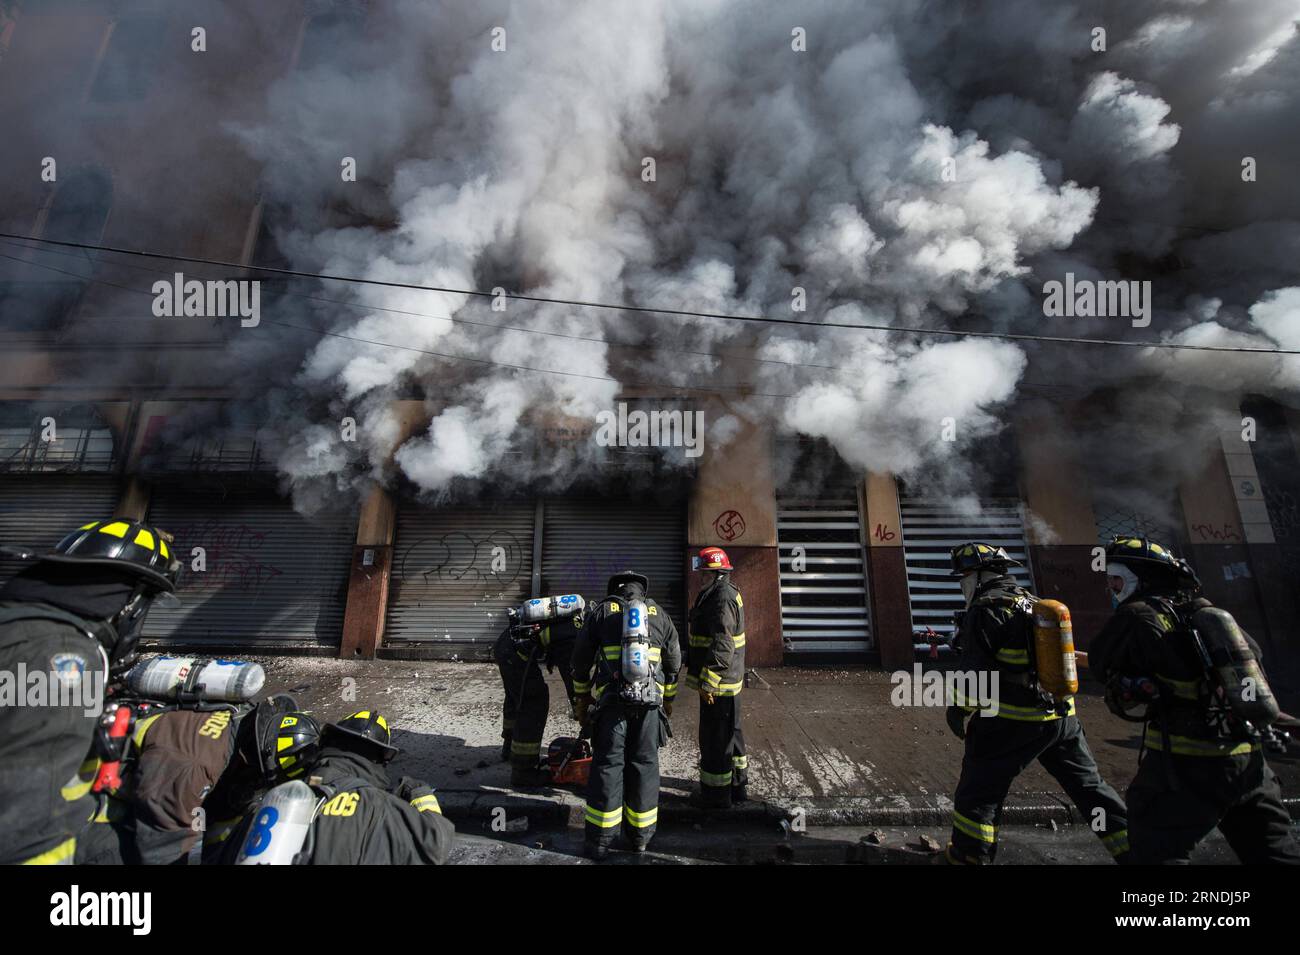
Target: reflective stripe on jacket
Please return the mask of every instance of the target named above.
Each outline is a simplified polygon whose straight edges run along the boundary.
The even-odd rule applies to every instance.
[[[717,574],[714,580],[699,593],[690,612],[689,621],[687,686],[692,689],[704,688],[716,696],[733,696],[740,693],[744,685],[746,636],[743,598],[731,582],[729,574]]]

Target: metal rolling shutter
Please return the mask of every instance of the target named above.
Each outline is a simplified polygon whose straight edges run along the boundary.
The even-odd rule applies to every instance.
[[[1023,586],[1032,587],[1020,502],[1009,499],[990,499],[981,501],[979,515],[958,511],[950,502],[903,498],[900,502],[902,534],[913,630],[922,630],[928,626],[941,633],[951,633],[953,612],[965,605],[958,580],[950,576],[950,548],[958,544],[976,540],[1005,548],[1009,555],[1025,566],[1013,569],[1014,575]]]
[[[70,531],[87,523],[112,516],[118,502],[118,478],[108,475],[81,475],[32,474],[0,477],[0,543],[43,550],[51,549]],[[0,580],[5,580],[24,565],[22,561],[0,556]]]
[[[489,649],[505,625],[505,611],[531,595],[534,503],[511,503],[493,508],[429,508],[405,503],[398,510],[385,644],[435,643],[466,651]],[[493,568],[494,548],[499,548],[495,555],[505,562],[498,570]]]
[[[641,503],[573,500],[547,500],[544,505],[542,545],[542,590],[547,594],[580,593],[590,602],[606,597],[609,576],[630,569],[648,576],[650,596],[667,611],[680,632],[684,632],[685,590],[685,511],[682,505],[665,506]]]
[[[812,500],[781,497],[777,507],[783,643],[787,654],[850,654],[867,652],[871,644],[860,508],[854,489],[847,488],[840,497]],[[794,570],[795,548],[802,548],[804,570]]]
[[[340,642],[356,523],[356,513],[308,519],[294,511],[291,502],[264,488],[163,485],[154,488],[149,513],[150,522],[174,535],[176,551],[183,564],[179,594],[183,606],[170,610],[154,607],[147,618],[144,635],[147,640],[186,645],[223,645],[337,646]],[[190,570],[190,556],[195,545],[206,548],[206,571],[199,573]]]

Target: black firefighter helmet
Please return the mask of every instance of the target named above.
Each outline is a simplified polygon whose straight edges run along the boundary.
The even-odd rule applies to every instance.
[[[292,779],[302,775],[314,763],[321,744],[321,728],[317,721],[309,714],[298,710],[281,715],[275,731],[271,760],[277,777]]]
[[[271,783],[281,779],[295,778],[313,763],[320,746],[321,731],[319,723],[307,713],[300,711],[297,702],[289,694],[274,694],[257,705],[254,712],[251,742],[260,776],[264,782]]]
[[[1200,586],[1199,578],[1186,560],[1177,557],[1164,546],[1143,536],[1115,536],[1106,548],[1106,557],[1108,562],[1121,564],[1129,568],[1147,586],[1169,585],[1182,589],[1199,590]]]
[[[988,571],[1005,574],[1011,566],[1021,566],[1020,562],[1016,561],[1001,547],[982,542],[973,541],[954,546],[950,552],[951,569],[950,576],[961,577],[976,571]]]
[[[625,591],[630,585],[639,585],[642,595],[648,593],[648,577],[630,570],[626,570],[613,575],[608,582],[608,593],[626,596]]]
[[[153,526],[124,519],[111,519],[102,521],[93,521],[68,534],[49,553],[27,553],[23,555],[41,562],[105,567],[121,571],[149,585],[150,590],[162,593],[174,593],[180,566],[170,547],[171,535]]]
[[[117,679],[138,661],[138,645],[146,615],[152,603],[176,606],[179,602],[174,593],[181,565],[171,550],[171,536],[158,528],[128,519],[111,518],[86,524],[62,538],[51,552],[41,553],[31,549],[5,546],[2,550],[21,559],[72,568],[101,568],[121,573],[133,582],[133,594],[118,613],[111,618],[109,628],[95,634],[108,658],[110,675]]]
[[[401,751],[391,743],[391,735],[387,719],[377,710],[364,710],[353,714],[335,723],[327,724],[322,731],[322,741],[324,745],[338,744],[361,752],[376,762],[388,763]]]

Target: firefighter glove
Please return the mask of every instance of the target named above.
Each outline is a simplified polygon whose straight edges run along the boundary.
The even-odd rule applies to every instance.
[[[715,698],[712,692],[702,685],[699,689],[699,695],[702,703],[708,705],[714,704]]]
[[[403,776],[393,791],[398,798],[408,802],[420,796],[431,794],[435,791],[429,784],[409,776]]]

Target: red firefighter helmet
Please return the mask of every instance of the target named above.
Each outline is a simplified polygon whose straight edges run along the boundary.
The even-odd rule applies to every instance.
[[[697,570],[730,571],[734,569],[725,551],[718,547],[705,547],[699,553],[697,559]]]

